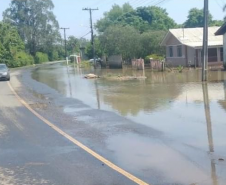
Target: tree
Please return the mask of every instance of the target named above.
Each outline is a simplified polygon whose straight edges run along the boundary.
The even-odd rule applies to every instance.
[[[111,10],[109,12],[105,12],[104,14],[104,18],[101,19],[97,21],[96,26],[95,24],[95,28],[99,31],[97,32],[104,32],[108,27],[113,25],[115,22],[115,21],[126,13],[134,11],[133,10],[133,9],[131,5],[128,4],[130,3],[125,3],[121,8],[120,6],[115,4],[116,5],[113,5]]]
[[[57,21],[52,11],[54,5],[51,0],[19,0],[21,1],[16,0],[12,0],[9,8],[3,13],[3,17],[5,22],[9,22],[17,27],[19,33],[23,41],[25,42],[26,48],[31,55],[35,56],[36,52],[39,51],[50,53],[56,43],[59,41],[60,37],[59,30],[59,26]]]
[[[140,7],[134,10],[128,3],[126,4],[125,4],[121,7],[117,5],[114,5],[110,11],[106,13],[105,12],[104,18],[97,21],[96,28],[97,29],[99,33],[103,32],[110,26],[117,25],[128,26],[126,25],[131,26],[138,30],[141,33],[151,30],[168,30],[168,29],[177,27],[177,25],[174,20],[169,17],[168,14],[165,9],[158,7],[153,6],[145,7]]]
[[[192,8],[189,12],[186,22],[184,23],[184,27],[186,28],[190,28],[203,27],[204,23],[203,20],[204,22],[204,16],[203,9]],[[213,20],[213,16],[209,13],[209,25],[212,26],[219,26],[223,24],[223,21],[221,20]]]
[[[100,58],[102,57],[104,53],[102,52],[104,51],[102,47],[101,48],[101,44],[100,41],[98,37],[95,37],[94,41],[95,53],[96,57],[100,57]],[[86,46],[85,54],[89,59],[93,58],[93,53],[92,46],[90,42],[88,42],[88,44]]]
[[[166,31],[148,31],[150,32],[146,32],[140,35],[140,44],[141,48],[140,53],[140,57],[144,58],[149,55],[154,54],[161,56],[164,56],[165,54],[165,48],[160,46],[160,44],[164,37],[166,33]]]
[[[69,54],[72,54],[79,53],[79,41],[76,37],[72,36],[70,36],[68,37],[67,46],[67,50]]]
[[[15,27],[11,26],[11,25],[6,23],[0,22],[0,63],[5,63],[10,67],[17,67],[26,65],[33,64],[33,59],[30,55],[26,54],[24,50],[25,48],[24,44],[17,31]]]
[[[140,48],[139,39],[139,32],[134,28],[130,26],[124,26],[119,25],[115,26],[112,26],[108,28],[107,29],[100,37],[101,46],[103,49],[105,54],[109,56],[112,55],[122,54],[123,60],[127,60],[131,59],[135,57],[139,57]]]
[[[178,27],[177,26],[177,25],[173,19],[169,17],[168,13],[165,11],[167,10],[160,7],[152,6],[148,6],[150,7],[141,7],[137,8],[137,15],[142,18],[143,21],[147,21],[150,25],[150,29],[153,30],[164,30],[166,31],[172,28]]]
[[[141,33],[151,29],[151,27],[149,23],[141,18],[141,17],[137,15],[137,12],[133,11],[134,12],[129,12],[118,18],[118,19],[115,23],[115,25],[130,26],[134,27],[135,29],[140,31]]]

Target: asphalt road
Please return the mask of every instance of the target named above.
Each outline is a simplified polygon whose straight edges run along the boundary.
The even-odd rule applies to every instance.
[[[56,185],[123,185],[136,184],[111,168],[110,168],[74,144],[47,125],[33,114],[21,104],[12,92],[6,82],[0,82],[0,185],[37,185],[41,184]]]

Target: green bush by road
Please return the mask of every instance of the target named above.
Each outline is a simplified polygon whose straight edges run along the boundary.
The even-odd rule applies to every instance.
[[[48,56],[47,54],[39,52],[37,52],[35,56],[35,63],[38,64],[39,64],[49,61]]]

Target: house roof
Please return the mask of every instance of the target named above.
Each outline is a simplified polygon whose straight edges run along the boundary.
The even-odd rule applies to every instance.
[[[216,31],[215,35],[224,35],[226,32],[226,22]]]
[[[163,40],[161,44],[162,46],[166,46],[167,44],[167,42],[173,35],[181,44],[186,45],[192,47],[202,47],[203,43],[203,28],[182,28],[178,29],[170,29],[166,36]],[[223,38],[221,35],[219,36],[214,35],[219,28],[220,27],[209,27],[208,30],[208,45],[211,46],[222,46],[223,44]]]

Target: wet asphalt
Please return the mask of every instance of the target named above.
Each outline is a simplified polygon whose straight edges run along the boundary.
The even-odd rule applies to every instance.
[[[103,185],[134,184],[134,183],[108,167],[76,146],[53,130],[36,117],[19,102],[10,90],[6,82],[0,82],[0,185],[39,185],[43,184],[54,185]]]

